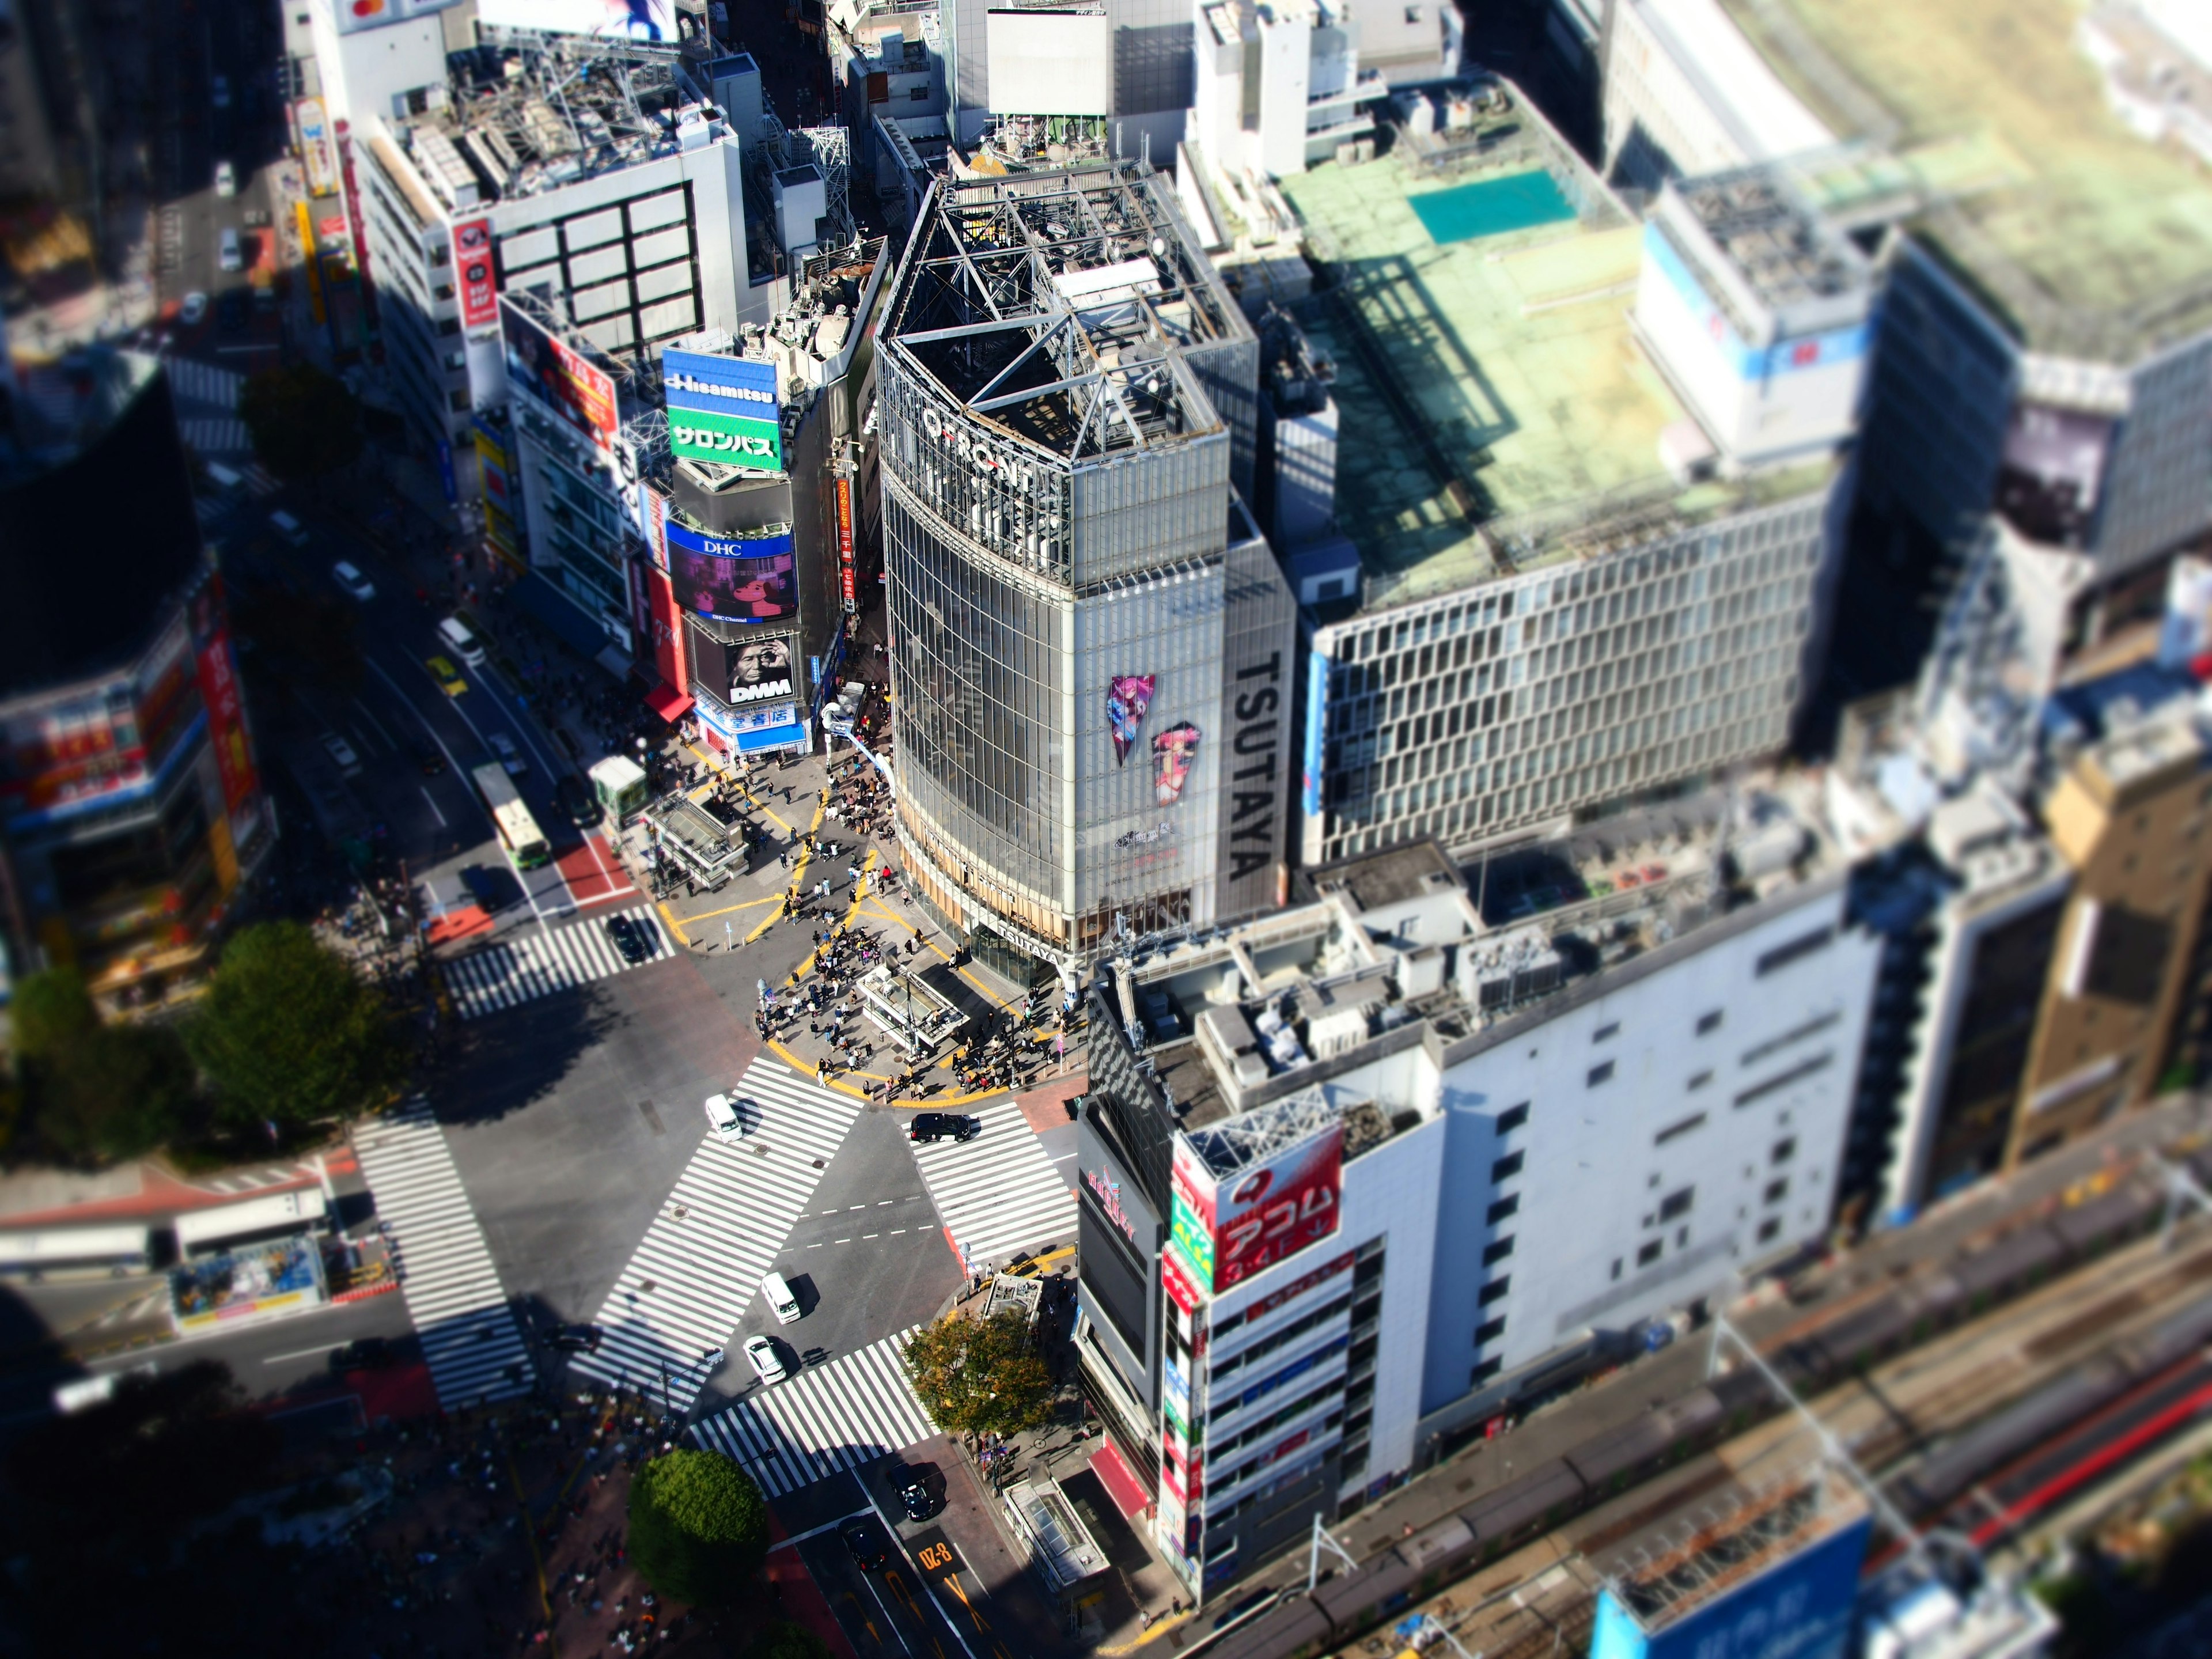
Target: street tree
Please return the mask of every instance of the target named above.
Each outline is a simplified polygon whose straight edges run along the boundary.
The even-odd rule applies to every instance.
[[[679,1449],[659,1455],[642,1466],[633,1479],[629,1503],[629,1549],[641,1575],[661,1595],[696,1607],[725,1607],[742,1597],[764,1559],[768,1533],[767,1508],[757,1486],[732,1458],[713,1451]]]
[[[209,983],[207,994],[185,1029],[186,1043],[211,1088],[219,1127],[234,1134],[250,1134],[272,1123],[279,1134],[309,1129],[382,1104],[405,1078],[406,1058],[386,997],[301,923],[284,920],[247,927],[230,939]]]
[[[29,1138],[41,1154],[62,1164],[93,1165],[143,1155],[186,1130],[196,1115],[197,1089],[191,1064],[175,1031],[161,1024],[112,1023],[104,1020],[78,973],[60,968],[29,975],[17,988],[12,1011],[20,1097],[28,1123]]]
[[[762,1630],[744,1650],[744,1659],[831,1659],[831,1650],[821,1638],[804,1626],[790,1620],[780,1620]]]
[[[1043,1425],[1051,1417],[1056,1389],[1048,1366],[1036,1350],[1026,1315],[1006,1310],[984,1320],[956,1310],[919,1332],[905,1350],[904,1364],[920,1399],[939,1427],[948,1432],[974,1437],[989,1434],[1008,1435]]]
[[[309,363],[301,362],[262,372],[249,378],[240,389],[238,409],[259,460],[279,477],[295,482],[321,477],[348,465],[358,456],[363,445],[360,403],[343,382]]]

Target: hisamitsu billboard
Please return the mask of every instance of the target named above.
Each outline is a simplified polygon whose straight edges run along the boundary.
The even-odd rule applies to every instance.
[[[662,355],[663,393],[670,427],[672,451],[677,457],[773,470],[782,467],[777,369],[773,363],[669,348]]]

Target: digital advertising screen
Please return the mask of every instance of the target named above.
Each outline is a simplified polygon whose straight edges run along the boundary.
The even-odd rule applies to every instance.
[[[680,605],[689,612],[720,620],[755,624],[797,619],[799,603],[793,538],[788,534],[754,538],[733,538],[705,534],[671,520],[665,525],[670,578]]]
[[[611,453],[619,424],[615,385],[609,375],[503,297],[499,301],[499,316],[511,378],[524,385],[604,453]]]

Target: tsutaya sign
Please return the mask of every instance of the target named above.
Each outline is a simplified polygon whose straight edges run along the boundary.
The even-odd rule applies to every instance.
[[[771,363],[671,348],[662,353],[663,392],[670,428],[672,451],[677,457],[770,470],[782,467],[777,368]]]

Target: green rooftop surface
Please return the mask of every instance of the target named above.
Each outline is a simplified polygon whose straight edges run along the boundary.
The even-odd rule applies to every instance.
[[[2035,350],[2124,362],[2167,341],[2212,326],[2212,174],[2177,146],[2139,138],[2110,111],[2102,75],[2075,42],[2087,5],[2070,0],[1721,0],[1729,15],[1786,83],[1833,131],[1881,143],[1946,200],[1915,221],[1916,233]]]
[[[1685,413],[1632,337],[1627,318],[1641,262],[1641,229],[1601,197],[1596,225],[1574,220],[1437,246],[1409,199],[1465,180],[1419,179],[1395,155],[1358,166],[1323,165],[1281,185],[1308,228],[1310,246],[1339,276],[1337,300],[1316,297],[1302,313],[1318,345],[1334,355],[1340,416],[1337,520],[1361,552],[1371,601],[1404,599],[1464,586],[1498,574],[1476,530],[1674,494],[1659,455],[1659,434]],[[1419,421],[1459,486],[1466,507],[1437,477],[1399,409]],[[1373,376],[1384,364],[1402,403],[1396,408]],[[1347,322],[1346,307],[1360,319],[1364,345]]]

